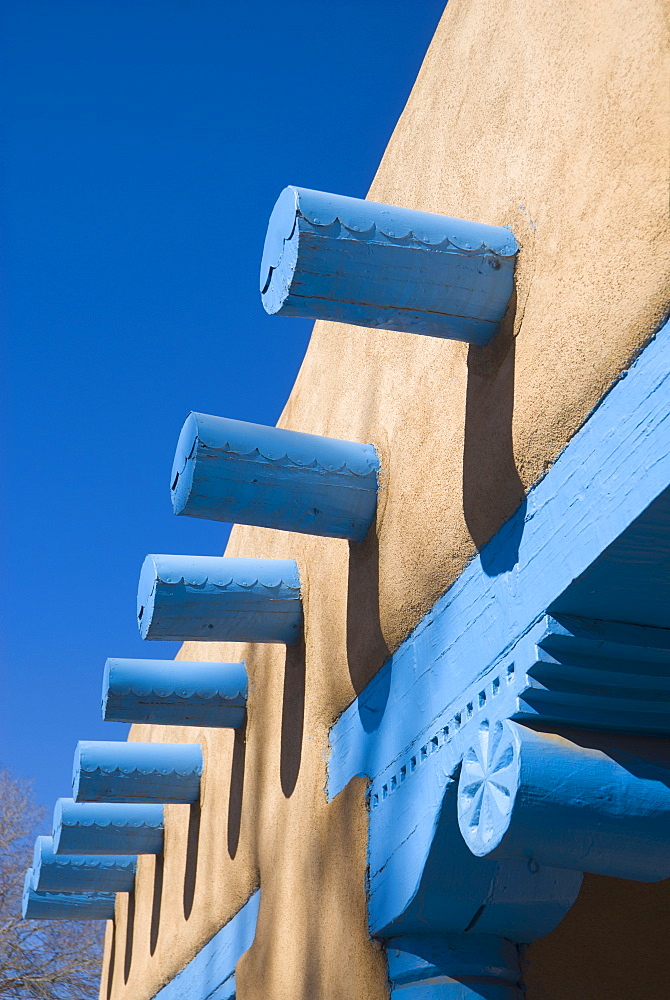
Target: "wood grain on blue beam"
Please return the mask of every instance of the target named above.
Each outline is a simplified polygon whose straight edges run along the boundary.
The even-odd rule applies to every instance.
[[[72,784],[74,801],[80,802],[192,803],[199,800],[200,782],[203,770],[203,752],[200,744],[146,742],[80,741],[75,750]]]
[[[374,518],[377,500],[379,460],[374,446],[192,412],[184,424],[177,447],[171,477],[171,493],[174,512],[200,518],[262,526],[297,532],[359,541],[364,538]]]
[[[509,229],[404,208],[289,186],[282,192],[271,215],[262,258],[260,284],[263,305],[268,313],[339,321],[361,326],[395,330],[484,344],[494,335],[505,313],[513,291],[515,262],[519,247]]]
[[[303,617],[298,568],[294,560],[170,555],[151,555],[146,558],[141,571],[137,602],[138,624],[143,639],[154,639],[295,643],[301,635]]]
[[[24,919],[51,920],[98,920],[113,919],[114,915],[115,893],[76,893],[38,892],[33,887],[33,871],[30,867],[26,873],[22,898],[22,915]]]
[[[410,935],[394,938],[386,943],[389,979],[391,984],[391,1000],[488,1000],[522,1000],[523,995],[518,986],[521,974],[518,952],[512,943],[499,936],[475,933],[443,935],[428,934]]]
[[[215,663],[199,661],[135,659],[108,659],[104,667],[102,702],[102,716],[104,720],[183,726],[226,728],[239,728],[245,722],[248,685],[245,663]]]
[[[670,770],[614,750],[609,753],[582,747],[562,737],[535,732],[508,720],[497,724],[481,723],[476,741],[464,756],[459,785],[458,808],[461,833],[475,855],[527,861],[640,881],[658,881],[670,876]]]
[[[52,837],[40,836],[36,838],[33,858],[34,888],[39,892],[103,892],[132,891],[136,870],[136,857],[112,855],[97,856],[81,855],[56,855],[53,850]]]
[[[53,821],[53,849],[56,854],[131,855],[160,853],[163,847],[164,825],[164,805],[125,803],[76,803],[72,798],[59,798],[56,803]]]

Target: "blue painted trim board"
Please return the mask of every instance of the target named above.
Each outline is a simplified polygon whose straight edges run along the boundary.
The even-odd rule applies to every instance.
[[[238,912],[197,954],[171,981],[156,994],[153,1000],[234,1000],[236,991],[235,968],[240,958],[250,947],[254,940],[260,903],[259,889]]]
[[[431,610],[332,728],[328,783],[329,797],[333,797],[357,774],[373,779],[372,802],[409,763],[446,744],[497,697],[506,702],[495,707],[497,719],[511,712],[507,697],[521,695],[512,652],[556,600],[670,485],[670,324],[666,324],[619,382],[607,394],[546,475],[528,494],[527,500]],[[467,749],[460,738],[453,752],[457,761]]]
[[[144,561],[138,586],[137,607],[138,626],[143,639],[168,639],[208,641],[234,641],[294,643],[300,638],[303,620],[298,567],[294,560],[208,556],[150,555]]]
[[[516,256],[519,246],[509,229],[369,201],[289,186],[281,193],[270,218],[262,259],[260,284],[262,301],[267,313],[333,320],[371,328],[389,329],[485,344],[495,333],[505,313],[513,291]]]
[[[225,728],[239,728],[245,722],[248,681],[245,663],[215,663],[200,661],[132,659],[107,659],[104,670],[102,696],[102,716],[105,721],[147,722],[168,725]]]
[[[52,837],[38,836],[35,843],[32,866],[33,872],[33,888],[38,892],[104,892],[131,891],[134,885],[137,860],[135,856],[122,856],[58,855],[54,854]]]
[[[74,756],[72,783],[73,797],[76,802],[192,803],[200,799],[200,781],[204,765],[202,746],[198,743],[180,743],[97,741],[79,741]]]
[[[98,892],[80,893],[37,892],[33,887],[34,877],[33,869],[29,868],[25,875],[21,909],[23,919],[52,920],[105,920],[114,918],[115,894]]]
[[[76,803],[70,798],[61,798],[56,801],[53,819],[53,849],[56,854],[129,855],[161,853],[163,847],[164,827],[164,809],[162,804],[110,803]]]
[[[364,538],[374,518],[377,504],[379,459],[373,445],[342,440],[199,413],[190,413],[180,435],[172,469],[171,494],[174,514],[360,541]]]

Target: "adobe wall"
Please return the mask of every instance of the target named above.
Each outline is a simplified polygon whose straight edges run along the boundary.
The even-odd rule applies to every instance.
[[[233,915],[260,883],[262,898],[256,941],[237,967],[239,1000],[384,1000],[387,996],[384,955],[367,937],[364,886],[367,824],[364,781],[354,782],[329,805],[324,794],[329,727],[476,552],[507,519],[668,312],[668,82],[666,5],[658,0],[580,0],[558,5],[541,0],[450,0],[370,191],[375,200],[511,227],[523,246],[517,272],[517,297],[503,333],[485,349],[418,336],[318,322],[280,425],[375,444],[383,460],[383,485],[376,528],[362,545],[236,526],[226,553],[233,555],[297,558],[304,586],[305,640],[303,648],[186,643],[180,654],[183,659],[246,660],[252,681],[246,737],[223,731],[134,726],[131,740],[203,740],[208,755],[201,810],[167,806],[166,855],[158,873],[153,858],[143,857],[128,923],[128,896],[119,897],[112,980],[103,975],[102,998],[148,999]],[[573,1000],[576,996],[631,1000],[635,977],[661,959],[652,932],[664,889],[591,878],[573,911],[553,935],[528,950],[528,1000]],[[631,927],[638,918],[645,923],[640,936]],[[602,926],[607,946],[593,938]]]

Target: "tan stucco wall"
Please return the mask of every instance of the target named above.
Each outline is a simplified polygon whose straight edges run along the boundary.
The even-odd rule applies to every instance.
[[[153,858],[141,858],[130,934],[126,917],[128,897],[120,896],[111,983],[103,976],[103,998],[148,999],[231,917],[260,883],[262,899],[256,942],[237,967],[239,1000],[381,1000],[387,996],[383,955],[367,938],[364,887],[367,818],[362,781],[354,782],[330,805],[324,794],[329,727],[473,555],[507,518],[668,312],[668,82],[666,5],[658,0],[577,0],[561,5],[540,0],[451,0],[370,191],[373,199],[514,228],[523,248],[517,272],[517,301],[498,340],[484,350],[419,336],[318,323],[280,424],[291,428],[375,443],[382,456],[384,476],[376,529],[362,545],[243,527],[234,528],[227,554],[297,558],[304,586],[306,625],[304,649],[187,643],[180,654],[184,659],[247,660],[252,684],[246,738],[223,732],[136,726],[131,739],[202,740],[208,753],[201,815],[185,806],[169,807],[162,889]],[[572,983],[548,975],[561,958],[550,940],[529,950],[529,1000],[633,997],[623,973],[607,993],[574,992],[581,959],[570,956]],[[589,888],[558,934],[579,941],[610,904]],[[630,889],[652,911],[662,902],[661,889]],[[626,970],[655,960],[629,943]]]

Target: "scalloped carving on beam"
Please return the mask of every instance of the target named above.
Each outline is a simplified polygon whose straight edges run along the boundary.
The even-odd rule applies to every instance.
[[[510,229],[291,186],[282,191],[270,217],[261,266],[260,287],[263,305],[268,313],[332,320],[360,326],[415,333],[485,345],[497,331],[513,293],[515,264],[519,246]]]
[[[171,477],[171,498],[175,514],[235,523],[264,526],[282,530],[362,541],[376,514],[379,461],[374,446],[198,413],[191,413],[184,424],[177,446]]]
[[[131,891],[134,885],[137,858],[134,856],[104,855],[100,856],[78,855],[56,855],[53,850],[53,841],[51,837],[38,836],[35,843],[32,866],[33,874],[33,887],[38,892],[104,892]]]
[[[61,855],[78,854],[105,855],[115,854],[122,855],[159,854],[163,850],[164,827],[164,805],[125,803],[78,803],[70,798],[59,798],[56,803],[53,821],[53,848],[55,853]]]
[[[477,737],[464,756],[459,782],[458,809],[460,830],[468,846],[475,856],[522,861],[641,881],[657,882],[670,876],[670,770],[614,749],[607,752],[580,746],[561,736],[535,732],[508,720],[492,723],[485,719],[479,727]]]
[[[53,920],[100,920],[113,919],[114,915],[115,893],[76,893],[38,892],[33,887],[33,871],[30,867],[26,873],[22,898],[22,919]]]
[[[104,741],[79,741],[75,751],[72,782],[73,797],[76,802],[145,803],[191,803],[199,800],[200,783],[204,764],[201,744]]]
[[[298,568],[294,560],[172,555],[148,555],[143,565],[138,588],[137,613],[140,635],[145,639],[270,642],[293,644],[301,637],[303,618]]]
[[[201,661],[135,659],[110,659],[105,662],[102,696],[102,716],[105,721],[118,721],[170,725],[237,729],[245,723],[248,681],[245,663],[213,663]]]

